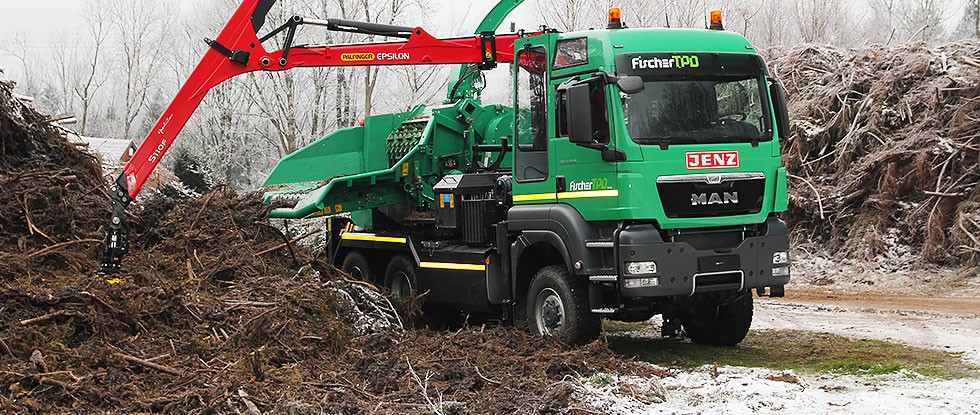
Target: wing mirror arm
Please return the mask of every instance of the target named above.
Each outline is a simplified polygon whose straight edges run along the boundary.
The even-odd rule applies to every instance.
[[[571,79],[558,86],[556,90],[560,94],[564,95],[564,110],[568,125],[568,133],[569,141],[583,147],[594,149],[601,152],[603,161],[626,161],[626,154],[622,151],[611,147],[606,143],[600,143],[593,139],[592,135],[594,130],[593,121],[593,105],[590,94],[590,83],[595,82],[595,78],[600,78],[604,85],[615,84],[625,93],[629,94],[641,92],[645,88],[641,77],[633,76],[623,76],[619,77],[603,72],[599,72],[589,79],[582,80]]]

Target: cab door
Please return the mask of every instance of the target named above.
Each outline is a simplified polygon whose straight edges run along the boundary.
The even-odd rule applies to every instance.
[[[555,176],[551,173],[554,169],[554,157],[550,149],[552,135],[549,128],[550,120],[554,118],[548,84],[549,40],[555,36],[548,34],[519,40],[515,42],[516,57],[513,68],[514,84],[514,107],[515,111],[514,130],[515,138],[513,179],[513,200],[515,204],[552,203],[556,201],[557,186]]]
[[[552,65],[556,74],[550,85],[555,97],[554,107],[556,115],[552,132],[552,151],[557,163],[553,172],[557,181],[556,200],[560,203],[565,203],[575,207],[586,220],[612,220],[618,218],[619,192],[616,162],[603,160],[603,149],[616,148],[615,131],[611,126],[610,120],[615,113],[612,109],[619,99],[619,89],[614,85],[607,85],[603,78],[596,76],[600,68],[595,57],[601,54],[601,50],[593,50],[588,46],[589,38],[559,39],[556,44],[556,58]],[[566,114],[566,96],[558,87],[565,83],[582,83],[587,84],[591,113],[592,143],[586,146],[570,142],[568,137],[571,125]],[[583,65],[571,66],[580,56],[585,56]],[[569,76],[562,73],[575,74]]]

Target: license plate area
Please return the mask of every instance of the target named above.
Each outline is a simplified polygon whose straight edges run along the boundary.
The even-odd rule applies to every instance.
[[[698,269],[699,273],[713,273],[723,271],[733,271],[741,269],[740,259],[740,255],[717,255],[715,256],[702,257],[698,259]]]

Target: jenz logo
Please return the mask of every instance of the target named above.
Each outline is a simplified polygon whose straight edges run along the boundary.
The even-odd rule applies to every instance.
[[[709,151],[705,152],[686,152],[686,163],[687,169],[735,168],[739,168],[739,158],[738,151]]]

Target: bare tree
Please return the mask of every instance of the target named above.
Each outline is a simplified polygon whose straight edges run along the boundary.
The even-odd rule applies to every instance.
[[[105,73],[102,67],[106,45],[110,31],[109,9],[105,0],[89,0],[83,12],[83,18],[85,22],[87,34],[92,43],[84,62],[84,66],[77,71],[73,83],[72,92],[81,104],[81,116],[79,132],[84,135],[88,129],[90,114],[99,91],[107,80]]]
[[[943,25],[948,18],[947,2],[943,0],[907,0],[902,2],[902,6],[899,12],[899,19],[906,32],[911,33],[909,41],[914,40],[917,38],[924,41],[934,41],[939,40],[946,34]]]
[[[869,4],[874,12],[871,22],[873,27],[881,27],[885,29],[886,34],[879,34],[875,37],[885,36],[884,43],[889,43],[894,40],[903,41],[921,40],[926,41],[937,41],[945,36],[944,23],[949,17],[948,2],[941,0],[870,0]]]
[[[425,4],[422,0],[411,1],[407,0],[359,0],[359,4],[364,21],[374,23],[393,24],[400,23],[413,5]],[[365,117],[371,116],[374,105],[374,97],[382,66],[370,66],[363,68],[364,93],[363,110]],[[374,40],[375,36],[370,36],[369,41]]]
[[[439,101],[439,94],[443,92],[448,69],[443,66],[406,66],[396,68],[389,74],[392,87],[389,91],[385,91],[387,96],[397,96],[399,100],[394,107],[387,109],[394,111],[407,111],[419,104],[431,104]]]
[[[964,6],[964,11],[963,16],[956,30],[955,36],[958,38],[980,38],[980,0],[969,0]]]
[[[803,42],[814,43],[841,44],[844,40],[842,36],[849,24],[846,11],[842,0],[796,0],[795,21]]]
[[[538,15],[542,22],[563,32],[567,32],[586,29],[591,25],[594,27],[596,19],[589,19],[589,15],[596,9],[596,4],[595,0],[539,0],[537,4]]]
[[[107,5],[112,12],[112,20],[118,57],[115,71],[120,82],[117,96],[122,100],[119,133],[120,137],[131,137],[142,132],[134,131],[133,126],[147,105],[147,101],[156,88],[160,88],[161,68],[167,48],[172,42],[169,31],[174,26],[176,11],[172,2],[142,2],[138,3],[124,0],[113,0]]]
[[[8,40],[0,44],[0,50],[13,57],[18,60],[23,69],[22,77],[17,83],[17,88],[23,93],[30,95],[36,95],[45,85],[46,80],[38,79],[38,72],[29,69],[35,66],[35,55],[28,34],[22,33],[16,33]]]

